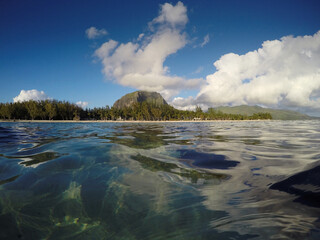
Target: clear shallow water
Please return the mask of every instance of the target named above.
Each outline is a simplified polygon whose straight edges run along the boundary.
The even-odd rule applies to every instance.
[[[250,122],[170,123],[0,123],[0,239],[320,239],[320,121],[257,121]]]

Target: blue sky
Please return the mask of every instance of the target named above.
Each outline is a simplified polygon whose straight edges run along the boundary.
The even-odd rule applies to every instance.
[[[142,1],[78,1],[32,1],[1,0],[0,5],[0,102],[10,102],[24,90],[33,90],[44,91],[45,95],[55,99],[74,102],[83,101],[88,102],[88,107],[98,107],[112,104],[124,94],[139,89],[160,91],[175,107],[185,108],[200,105],[204,107],[222,105],[257,104],[268,107],[289,108],[318,116],[320,106],[319,53],[319,39],[317,33],[320,29],[320,2],[307,0],[301,1],[227,1],[167,1]],[[315,67],[286,75],[280,70],[287,66],[292,69],[298,62],[294,59],[287,65],[280,63],[281,69],[276,68],[276,59],[288,59],[289,46],[295,49],[295,44],[300,47],[299,54],[303,51],[309,56],[307,64]],[[177,45],[167,51],[156,48],[155,63],[145,68],[135,63],[139,50],[143,51],[159,38],[163,37],[168,32],[168,41],[159,46],[167,47],[173,44]],[[258,63],[248,62],[248,52],[260,49],[267,50],[261,45],[267,41],[273,41],[270,48],[277,49],[282,46],[277,54],[256,52],[260,66],[273,62],[268,68],[252,73],[248,69],[257,68]],[[134,45],[134,55],[129,62],[114,53],[121,48],[121,44],[128,46]],[[263,89],[269,89],[268,83],[274,81],[274,72],[288,81],[264,94]],[[97,55],[97,51],[102,49],[102,45],[111,41],[118,43],[108,54]],[[308,81],[312,78],[309,88],[302,91],[301,96],[293,97],[299,84],[304,87],[303,81]],[[87,38],[86,30],[91,27],[104,32],[92,39]],[[176,11],[181,13],[180,18],[174,19],[165,18]],[[115,70],[119,65],[131,69],[119,74]],[[242,78],[236,79],[232,74],[240,75],[235,69],[246,72]],[[297,38],[310,35],[311,43]],[[259,96],[245,93],[256,91],[262,91]],[[143,40],[138,40],[140,34],[144,34]],[[146,57],[140,61],[146,61],[151,59]],[[261,75],[266,76],[264,84]],[[272,73],[266,73],[269,69],[273,69]],[[282,40],[286,35],[291,37]],[[223,72],[228,72],[227,78]],[[130,77],[137,76],[138,80]]]

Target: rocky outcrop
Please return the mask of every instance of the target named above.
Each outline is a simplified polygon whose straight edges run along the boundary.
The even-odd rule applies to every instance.
[[[127,94],[116,101],[113,106],[114,108],[121,109],[127,107],[131,107],[133,104],[138,103],[146,102],[148,103],[156,106],[167,105],[167,103],[164,99],[160,94],[156,92],[141,91],[137,91],[132,93]]]

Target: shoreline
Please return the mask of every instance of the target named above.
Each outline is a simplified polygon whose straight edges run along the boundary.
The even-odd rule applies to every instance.
[[[260,121],[272,121],[272,119],[258,119],[250,120],[246,119],[248,120],[165,120],[161,121],[155,120],[0,120],[0,124],[2,122],[8,122],[15,123],[13,122],[20,123],[194,123],[215,122],[244,122],[251,121],[249,122]]]

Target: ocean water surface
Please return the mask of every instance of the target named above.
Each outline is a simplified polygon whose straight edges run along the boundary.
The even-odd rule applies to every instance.
[[[251,121],[182,123],[0,123],[0,239],[272,239],[320,239],[320,121]]]

